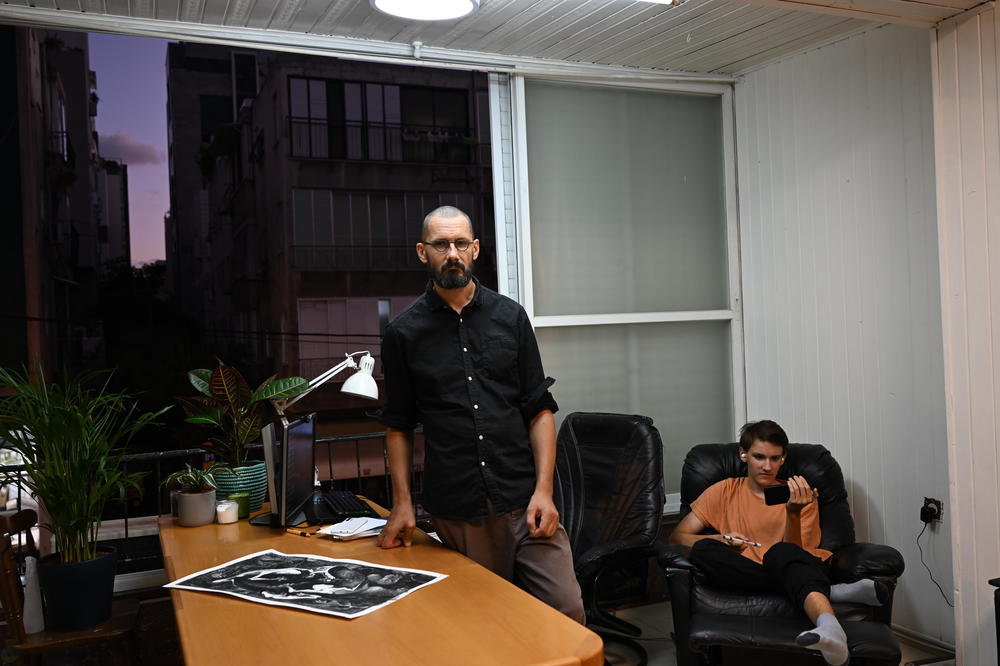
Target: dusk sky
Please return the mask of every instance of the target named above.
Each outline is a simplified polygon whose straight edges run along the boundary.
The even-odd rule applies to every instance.
[[[128,166],[132,264],[137,265],[165,258],[163,218],[169,207],[169,191],[167,157],[165,56],[167,41],[136,37],[128,37],[91,33],[89,37],[90,66],[97,74],[98,113],[96,120],[102,157],[123,160]]]

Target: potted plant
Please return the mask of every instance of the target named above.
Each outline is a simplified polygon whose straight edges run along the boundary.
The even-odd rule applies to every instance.
[[[108,390],[109,371],[86,373],[50,385],[44,379],[32,380],[26,371],[18,373],[0,367],[0,388],[7,397],[0,399],[0,439],[5,440],[2,446],[18,455],[24,471],[4,474],[6,483],[22,484],[35,498],[49,520],[40,525],[53,533],[56,551],[39,562],[40,579],[46,607],[47,627],[57,631],[72,631],[96,626],[110,617],[117,551],[97,545],[97,535],[105,505],[112,499],[124,501],[127,488],[141,489],[139,483],[142,473],[126,473],[122,465],[126,445],[143,427],[153,424],[169,407],[153,412],[140,412],[132,396]],[[85,388],[96,382],[97,389]]]
[[[177,487],[177,493],[174,497],[177,504],[177,521],[179,525],[191,527],[213,523],[216,511],[216,491],[217,483],[214,476],[220,471],[230,471],[229,466],[223,463],[215,463],[206,469],[194,468],[188,463],[184,469],[176,471],[165,478],[161,484],[167,487]]]
[[[247,461],[247,446],[259,439],[261,428],[265,422],[260,410],[268,400],[293,397],[308,388],[308,381],[301,377],[278,378],[271,376],[253,391],[239,370],[220,362],[214,370],[196,369],[188,373],[189,380],[200,395],[179,399],[188,415],[186,422],[209,427],[214,433],[202,446],[210,452],[219,456],[231,466],[230,471],[221,470],[213,474],[219,499],[226,499],[233,492],[250,492],[250,511],[260,509],[267,492],[267,470],[262,461]]]

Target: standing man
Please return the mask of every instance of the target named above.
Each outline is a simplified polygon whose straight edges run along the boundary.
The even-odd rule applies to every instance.
[[[515,302],[481,285],[471,273],[480,248],[467,215],[452,206],[442,206],[426,215],[416,253],[431,275],[426,292],[390,323],[383,336],[382,357],[387,399],[380,419],[387,429],[387,446],[393,486],[392,512],[377,541],[382,549],[411,545],[415,519],[409,483],[412,466],[413,428],[422,422],[425,440],[424,506],[433,517],[435,528],[443,542],[581,623],[585,618],[568,539],[552,498],[556,443],[553,414],[558,408],[548,389],[555,381],[544,376],[537,344],[525,311]]]
[[[725,479],[710,486],[691,505],[691,512],[681,520],[669,538],[670,542],[691,547],[690,560],[700,568],[711,582],[721,587],[756,592],[781,589],[802,609],[816,627],[799,635],[796,643],[820,651],[829,665],[840,666],[849,660],[849,652],[845,634],[833,611],[831,600],[881,606],[889,591],[883,584],[867,579],[831,586],[828,567],[831,552],[820,548],[821,533],[817,503],[818,493],[802,476],[791,476],[787,482],[791,496],[786,504],[765,505],[763,488],[779,483],[777,474],[784,461],[789,438],[775,421],[764,420],[746,424],[740,431],[740,457],[747,465],[746,477]],[[716,530],[719,534],[701,534],[708,528]]]

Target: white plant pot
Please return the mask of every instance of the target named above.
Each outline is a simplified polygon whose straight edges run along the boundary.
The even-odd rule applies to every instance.
[[[181,492],[176,495],[178,513],[177,522],[180,526],[193,527],[213,523],[216,515],[216,491],[213,489],[208,491],[197,493]]]

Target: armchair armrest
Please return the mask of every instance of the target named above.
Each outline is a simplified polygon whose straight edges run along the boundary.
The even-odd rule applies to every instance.
[[[674,544],[669,544],[658,552],[658,561],[665,571],[670,598],[674,630],[673,637],[675,642],[677,662],[678,666],[694,666],[702,662],[693,655],[688,645],[688,637],[690,633],[692,609],[691,592],[693,575],[698,568],[689,561],[690,547]]]
[[[579,556],[575,565],[576,574],[579,578],[594,574],[599,569],[625,561],[632,558],[647,557],[653,555],[653,550],[648,538],[639,534],[594,546]]]
[[[857,542],[836,551],[832,557],[831,566],[832,577],[836,582],[856,580],[866,578],[896,579],[902,574],[905,568],[905,563],[901,555],[895,548],[886,545],[861,542]]]
[[[669,574],[670,570],[681,570],[692,571],[697,568],[689,560],[690,551],[689,547],[676,544],[670,544],[661,550],[658,554],[659,563]]]

